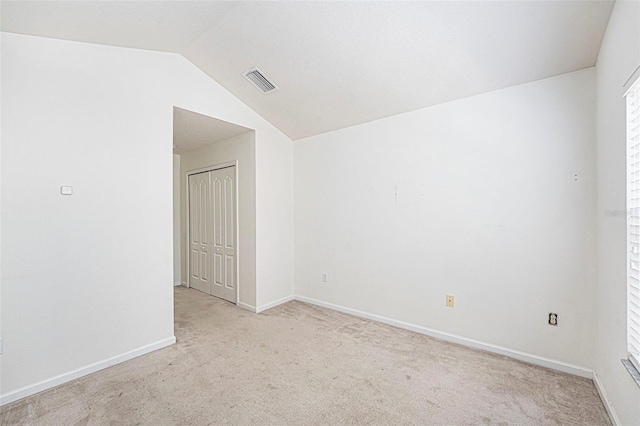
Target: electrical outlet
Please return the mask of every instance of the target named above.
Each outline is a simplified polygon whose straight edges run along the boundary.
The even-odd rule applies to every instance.
[[[328,274],[327,272],[323,272],[322,275],[322,281],[324,282],[328,282]]]
[[[446,306],[449,307],[453,308],[454,306],[454,296],[452,295],[446,295]]]
[[[548,316],[548,324],[554,326],[558,326],[558,314],[556,313],[549,313]]]

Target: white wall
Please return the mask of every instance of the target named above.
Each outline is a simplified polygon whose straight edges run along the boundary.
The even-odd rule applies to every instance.
[[[3,399],[23,387],[159,342],[169,344],[173,338],[172,269],[171,110],[157,85],[166,80],[153,60],[164,56],[3,34],[2,39],[2,151],[2,220],[6,230],[2,239],[2,306],[4,343],[2,385]],[[60,185],[73,185],[73,196],[61,196]]]
[[[3,335],[2,330],[2,263],[2,259],[1,240],[2,242],[1,225],[0,227],[0,338],[1,340]],[[2,222],[1,216],[2,208],[2,199],[1,195],[2,191],[2,175],[1,171],[2,159],[1,155],[2,149],[2,132],[0,129],[0,226]],[[2,95],[2,55],[0,51],[0,126],[1,124],[3,98]],[[0,354],[0,395],[2,394],[2,390],[1,386],[2,380],[2,357]],[[0,31],[0,47],[1,45],[2,37],[2,33]]]
[[[71,378],[72,371],[89,366],[157,342],[169,343],[173,336],[172,175],[172,106],[178,106],[256,130],[256,145],[260,147],[256,158],[257,178],[263,180],[256,190],[257,291],[275,298],[292,293],[293,256],[292,251],[292,163],[292,142],[241,102],[179,55],[102,46],[2,33],[2,215],[3,227],[2,244],[2,327],[5,349],[2,355],[2,402]],[[260,216],[271,210],[271,203],[278,204],[281,217],[273,221]],[[59,194],[60,185],[74,185],[74,196],[64,197]],[[271,248],[281,254],[275,266],[269,256],[260,256]]]
[[[294,148],[295,174],[295,290],[297,295],[583,367],[592,367],[595,275],[595,186],[594,69],[574,73],[469,98],[297,141]],[[547,325],[548,312],[559,313],[559,327]],[[445,294],[455,295],[455,309],[445,307]],[[329,274],[328,284],[321,281],[324,270]]]
[[[239,247],[238,262],[240,269],[238,276],[239,299],[237,304],[255,310],[256,306],[256,191],[255,168],[255,132],[248,132],[186,153],[181,156],[181,167],[182,171],[180,187],[184,189],[181,196],[181,231],[183,236],[182,263],[185,267],[182,272],[182,281],[187,282],[187,251],[188,246],[187,233],[187,215],[186,208],[188,201],[186,176],[188,172],[220,164],[237,161],[238,185],[238,223],[239,227],[238,242]]]
[[[269,145],[256,143],[256,155],[258,159],[256,167],[257,202],[257,225],[258,232],[257,257],[259,261],[257,283],[268,281],[269,285],[259,284],[257,288],[257,310],[262,311],[266,306],[280,302],[292,296],[294,291],[293,246],[293,227],[294,223],[293,212],[293,148],[287,141],[280,139]]]
[[[621,423],[627,425],[640,425],[640,391],[619,360],[626,357],[626,301],[627,295],[626,272],[626,215],[605,215],[606,211],[624,212],[626,208],[626,109],[622,86],[640,63],[640,2],[617,1],[612,13],[597,62],[597,137],[598,205],[597,209],[598,227],[598,269],[596,338],[597,348],[595,370]]]
[[[173,263],[174,285],[182,285],[181,268],[182,263],[181,224],[181,183],[180,160],[180,155],[174,154],[173,157]]]

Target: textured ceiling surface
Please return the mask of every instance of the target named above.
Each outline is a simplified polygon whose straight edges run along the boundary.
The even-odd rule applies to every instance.
[[[180,53],[294,140],[457,99],[594,66],[614,1],[521,1],[325,2],[287,1],[262,2],[120,1],[3,1],[0,5],[2,31],[127,47],[167,51]],[[240,75],[255,65],[278,86],[279,90],[267,95],[261,93]]]

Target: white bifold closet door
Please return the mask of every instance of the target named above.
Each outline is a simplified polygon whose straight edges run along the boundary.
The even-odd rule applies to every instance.
[[[219,297],[234,303],[236,302],[236,213],[235,166],[189,175],[190,281],[190,286],[211,295]]]

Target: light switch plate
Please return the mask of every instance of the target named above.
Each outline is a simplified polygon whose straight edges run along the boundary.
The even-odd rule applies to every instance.
[[[73,187],[69,186],[61,186],[60,189],[61,194],[64,195],[72,195],[73,193]]]

